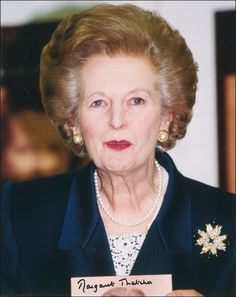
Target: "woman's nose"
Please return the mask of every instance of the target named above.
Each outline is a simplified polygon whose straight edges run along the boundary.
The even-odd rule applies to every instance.
[[[117,106],[112,106],[110,110],[109,120],[108,123],[111,128],[117,130],[124,128],[127,124],[126,119],[126,115],[125,110],[121,107],[123,106],[119,106],[115,105]]]

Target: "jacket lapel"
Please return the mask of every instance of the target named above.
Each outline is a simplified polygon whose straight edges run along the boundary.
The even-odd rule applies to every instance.
[[[185,177],[180,174],[176,168],[173,162],[169,156],[165,154],[165,158],[160,157],[159,161],[161,164],[167,171],[169,175],[169,181],[163,204],[159,213],[155,221],[159,228],[160,234],[164,245],[167,251],[171,253],[183,253],[190,252],[192,248],[191,220],[191,199],[190,199]]]
[[[103,223],[101,219],[97,205],[96,197],[93,179],[94,166],[91,164],[83,170],[79,172],[73,181],[66,211],[59,244],[59,248],[64,258],[66,270],[70,277],[75,276],[90,276],[113,275],[115,274],[108,242]]]

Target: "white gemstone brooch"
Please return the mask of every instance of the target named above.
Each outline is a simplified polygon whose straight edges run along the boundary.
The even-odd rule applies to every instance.
[[[221,235],[221,232],[222,226],[219,225],[213,226],[210,224],[206,224],[206,231],[198,230],[197,234],[198,232],[199,237],[196,242],[196,245],[202,246],[201,254],[206,254],[207,252],[209,256],[212,255],[217,256],[217,251],[220,250],[226,251],[226,243],[223,242],[227,239],[227,235]]]

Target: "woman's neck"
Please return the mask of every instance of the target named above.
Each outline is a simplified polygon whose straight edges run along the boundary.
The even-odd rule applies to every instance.
[[[120,212],[121,209],[124,213],[124,208],[138,211],[146,209],[145,205],[149,205],[148,200],[152,203],[154,195],[158,192],[158,182],[159,176],[158,176],[154,160],[138,167],[133,171],[126,172],[121,174],[113,173],[102,169],[98,169],[99,183],[100,194],[102,198],[108,207],[114,212]],[[143,207],[144,202],[145,200],[145,204]]]
[[[138,233],[146,233],[156,214],[159,209],[163,196],[163,172],[160,166],[153,161],[149,166],[144,167],[136,168],[135,173],[127,175],[107,174],[108,173],[99,169],[100,179],[95,171],[95,185],[100,213],[106,230],[107,234],[121,234],[137,232]]]

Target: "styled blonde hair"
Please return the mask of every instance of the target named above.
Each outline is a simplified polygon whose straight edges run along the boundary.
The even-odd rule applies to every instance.
[[[76,123],[82,95],[82,87],[80,81],[80,73],[85,62],[94,55],[102,54],[110,56],[115,56],[121,54],[145,57],[149,59],[158,75],[158,79],[156,83],[159,93],[163,113],[171,114],[172,118],[169,129],[170,137],[165,143],[156,143],[164,149],[173,148],[177,140],[183,138],[186,132],[186,128],[192,117],[192,108],[195,102],[195,98],[197,82],[197,66],[193,59],[192,54],[181,34],[156,12],[148,11],[131,4],[116,5],[106,4],[100,4],[85,11],[72,13],[61,22],[53,34],[48,44],[43,48],[40,65],[40,87],[43,105],[50,118],[73,151],[77,154],[83,154],[85,148],[72,143],[71,123]]]

